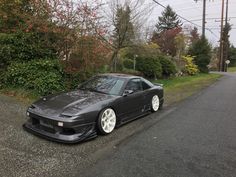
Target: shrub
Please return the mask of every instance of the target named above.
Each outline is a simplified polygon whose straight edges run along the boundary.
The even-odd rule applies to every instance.
[[[175,74],[177,72],[175,64],[174,65],[173,61],[172,61],[167,57],[165,56],[161,56],[159,57],[162,68],[162,76],[164,76],[168,77]]]
[[[162,69],[159,59],[155,57],[150,57],[152,58],[146,57],[138,57],[137,60],[137,70],[143,73],[146,77],[151,78],[157,78],[161,77],[162,73]]]
[[[66,89],[73,89],[77,88],[79,84],[86,81],[90,78],[95,75],[95,72],[91,71],[80,71],[82,72],[71,73],[65,74],[65,85]]]
[[[124,67],[128,69],[133,69],[134,65],[134,61],[130,59],[125,59],[123,62]]]
[[[4,85],[9,87],[20,88],[29,89],[34,91],[41,95],[51,94],[52,93],[63,90],[64,89],[63,82],[63,73],[59,63],[55,60],[31,60],[33,61],[23,62],[15,62],[10,65],[7,69],[4,75]]]
[[[4,78],[4,71],[0,69],[0,90],[3,86]]]
[[[43,35],[45,34],[27,33],[23,33],[17,32],[19,33],[4,34],[6,33],[0,33],[0,68],[3,68],[8,65],[13,61],[27,61],[40,58],[55,58],[56,56],[56,52],[51,45],[49,40],[43,40],[47,37]]]
[[[143,76],[143,74],[139,71],[131,69],[127,69],[125,68],[122,72],[122,73],[127,74],[139,76]]]
[[[185,66],[183,70],[183,73],[190,75],[194,75],[198,73],[199,72],[198,67],[198,66],[193,63],[194,58],[193,57],[188,55],[189,56],[182,56],[182,60],[185,62]]]

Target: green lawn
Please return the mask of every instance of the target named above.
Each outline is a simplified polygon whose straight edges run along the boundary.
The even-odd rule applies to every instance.
[[[210,85],[216,81],[218,81],[216,80],[222,76],[218,74],[197,74],[199,75],[191,76],[186,76],[169,79],[168,79],[153,81],[159,83],[164,84],[165,98],[165,103],[168,105],[172,104],[190,96],[203,88],[204,88]]]
[[[228,72],[236,72],[236,67],[229,67],[228,70]]]

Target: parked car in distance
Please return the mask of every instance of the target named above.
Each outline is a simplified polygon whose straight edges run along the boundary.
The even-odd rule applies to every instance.
[[[157,112],[162,106],[164,101],[163,96],[163,86],[158,84],[154,85],[149,81],[141,77],[123,74],[102,74],[91,78],[86,82],[82,84],[75,90],[67,92],[64,92],[44,97],[32,104],[27,111],[28,120],[23,126],[27,131],[45,138],[59,142],[68,143],[75,143],[96,137],[98,133],[106,135],[110,133],[117,127],[132,120],[142,116],[150,112]]]

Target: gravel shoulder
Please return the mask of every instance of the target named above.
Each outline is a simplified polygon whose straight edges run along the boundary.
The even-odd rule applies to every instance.
[[[78,171],[86,170],[89,166],[95,163],[104,155],[111,151],[113,149],[121,142],[125,139],[132,136],[136,133],[151,126],[157,119],[158,115],[165,114],[165,112],[161,111],[155,114],[151,114],[121,127],[108,136],[100,136],[90,141],[72,145],[61,144],[48,141],[33,135],[23,130],[22,125],[26,120],[25,111],[27,106],[15,100],[16,99],[0,95],[0,135],[1,133],[0,142],[0,176],[10,177],[50,176],[54,176],[58,177],[63,176],[79,176]]]

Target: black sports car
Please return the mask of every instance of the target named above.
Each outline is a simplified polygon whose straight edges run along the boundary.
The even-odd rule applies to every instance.
[[[161,85],[155,85],[141,77],[122,74],[102,74],[94,77],[82,84],[75,90],[69,92],[65,92],[45,97],[37,101],[30,106],[27,111],[27,115],[29,119],[23,126],[26,130],[49,139],[60,142],[69,143],[75,143],[86,139],[90,139],[96,137],[98,132],[102,134],[109,134],[117,127],[129,121],[137,118],[151,111],[156,112],[163,104],[163,89]]]

